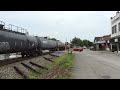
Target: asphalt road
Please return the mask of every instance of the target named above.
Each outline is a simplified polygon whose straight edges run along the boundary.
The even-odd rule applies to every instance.
[[[74,68],[73,69],[72,73],[73,77],[71,78],[76,79],[120,79],[120,52],[119,54],[107,51],[97,51],[85,50],[82,52],[75,52]]]

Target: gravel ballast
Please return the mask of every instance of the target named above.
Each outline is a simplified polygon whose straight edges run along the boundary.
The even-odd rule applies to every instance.
[[[23,77],[17,73],[15,69],[12,67],[16,66],[21,70],[27,75],[29,76],[31,72],[31,70],[23,66],[21,63],[22,62],[28,65],[37,70],[39,68],[35,66],[29,63],[29,62],[33,62],[39,65],[44,66],[48,65],[50,62],[51,64],[51,62],[44,59],[43,56],[47,58],[56,58],[52,56],[47,54],[47,55],[40,56],[32,58],[22,61],[10,64],[3,66],[0,67],[0,79],[23,79]],[[63,56],[64,52],[59,52],[61,51],[57,52],[52,53],[52,54],[61,56],[62,54]]]

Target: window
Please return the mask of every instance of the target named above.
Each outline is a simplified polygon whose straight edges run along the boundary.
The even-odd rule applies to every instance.
[[[117,33],[117,27],[116,29],[117,25],[114,26],[115,33]]]
[[[120,32],[120,22],[118,25],[119,30]]]
[[[114,34],[114,25],[112,28],[112,34]]]
[[[117,27],[116,29],[117,25],[116,25],[112,27],[112,34],[117,33]]]

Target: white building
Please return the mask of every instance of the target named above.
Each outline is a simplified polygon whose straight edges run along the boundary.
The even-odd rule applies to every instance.
[[[111,17],[111,49],[113,50],[114,48],[114,51],[119,51],[120,43],[119,44],[120,39],[119,41],[120,35],[120,12],[118,11],[117,11],[115,16],[113,17]]]
[[[120,34],[120,12],[116,12],[116,15],[113,17],[111,17],[111,26],[112,32],[111,33],[111,37],[119,36]]]

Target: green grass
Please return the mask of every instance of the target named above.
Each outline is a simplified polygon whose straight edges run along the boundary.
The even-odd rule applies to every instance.
[[[64,55],[60,58],[59,59],[57,62],[57,64],[61,66],[65,71],[66,72],[62,75],[60,75],[55,79],[70,79],[71,77],[71,73],[70,72],[73,66],[73,64],[74,54],[66,54]]]
[[[54,58],[53,61],[56,63],[51,63],[46,66],[49,70],[45,70],[39,69],[37,70],[40,71],[42,73],[44,73],[40,75],[33,72],[30,74],[30,78],[33,79],[37,79],[41,78],[42,80],[42,76],[45,74],[50,73],[48,72],[54,68],[54,67],[58,66],[63,69],[61,70],[64,70],[64,74],[62,75],[55,76],[57,77],[54,79],[70,79],[71,77],[70,69],[71,70],[73,66],[74,53],[72,54],[65,54],[59,57]]]

